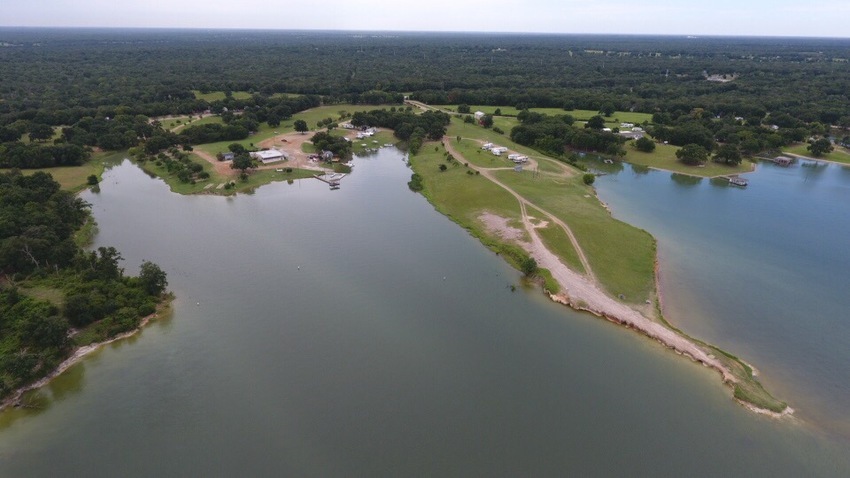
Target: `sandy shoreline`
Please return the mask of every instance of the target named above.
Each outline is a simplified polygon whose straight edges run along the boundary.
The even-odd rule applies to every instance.
[[[130,331],[120,334],[105,341],[91,344],[85,346],[77,347],[71,355],[57,366],[50,374],[31,384],[22,387],[16,390],[8,397],[0,403],[0,413],[10,407],[21,404],[20,401],[23,395],[28,392],[44,386],[73,366],[82,361],[85,357],[106,345],[129,338],[139,333],[152,320],[158,318],[161,313],[168,308],[171,301],[169,298],[160,309],[152,314],[143,318],[140,322],[138,327]]]

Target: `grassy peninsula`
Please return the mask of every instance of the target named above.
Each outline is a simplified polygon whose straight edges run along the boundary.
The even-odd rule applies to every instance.
[[[655,268],[656,246],[654,238],[647,232],[616,220],[601,203],[579,169],[517,144],[505,137],[454,118],[442,142],[427,143],[409,160],[419,189],[434,206],[520,270],[525,257],[534,257],[542,268],[539,275],[553,299],[634,329],[703,364],[718,370],[738,402],[755,411],[777,415],[790,412],[787,404],[771,396],[758,381],[749,365],[731,354],[684,334],[663,317],[656,287]],[[517,153],[529,154],[531,162],[521,172],[504,156],[495,156],[481,149],[482,144],[495,141]],[[558,259],[554,262],[545,258],[550,254]]]

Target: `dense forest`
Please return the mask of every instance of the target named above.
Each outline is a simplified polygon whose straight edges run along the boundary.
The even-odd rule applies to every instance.
[[[74,235],[88,218],[87,204],[67,191],[63,191],[50,175],[40,171],[28,177],[13,171],[0,174],[0,400],[19,387],[36,380],[49,373],[79,345],[100,341],[137,327],[142,319],[154,312],[167,285],[166,275],[156,264],[144,262],[138,277],[127,277],[119,264],[122,257],[113,247],[102,247],[95,251],[86,252],[74,242]]]
[[[634,111],[655,114],[655,138],[675,144],[698,144],[706,148],[740,134],[739,126],[781,126],[782,137],[752,133],[739,138],[743,152],[755,151],[828,132],[830,126],[850,127],[850,40],[826,39],[474,34],[377,34],[340,32],[63,29],[0,28],[0,167],[30,168],[80,164],[88,159],[92,148],[119,150],[143,144],[150,155],[174,146],[243,139],[261,123],[276,125],[293,114],[323,103],[400,104],[405,95],[432,104],[484,104],[524,108],[547,107],[601,111]],[[150,117],[193,114],[207,111],[221,115],[225,123],[191,126],[176,134],[164,131]],[[576,142],[593,145],[600,151],[617,149],[599,135],[583,131]],[[677,139],[696,130],[695,122],[704,128],[691,143]],[[202,99],[206,92],[225,92],[222,99]],[[723,120],[722,129],[708,124],[708,120]]]
[[[0,98],[0,124],[7,125],[19,119],[50,125],[71,125],[83,117],[114,117],[120,114],[156,116],[209,109],[210,103],[196,98],[192,91],[249,91],[260,100],[281,92],[324,96],[326,102],[385,103],[404,93],[432,103],[452,103],[545,106],[599,110],[609,101],[617,110],[681,113],[700,108],[713,114],[731,114],[748,117],[784,112],[805,122],[837,123],[850,120],[847,97],[850,86],[850,41],[837,39],[701,38],[626,36],[435,34],[375,34],[332,32],[0,29]],[[237,99],[228,103],[239,108]]]

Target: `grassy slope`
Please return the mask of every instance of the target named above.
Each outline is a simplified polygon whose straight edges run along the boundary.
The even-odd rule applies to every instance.
[[[226,96],[224,92],[222,91],[203,93],[197,90],[193,90],[196,99],[201,99],[205,100],[209,102],[220,100],[224,100]],[[247,99],[251,97],[250,93],[246,91],[233,91],[232,94],[234,99]]]
[[[195,194],[204,193],[224,195],[229,195],[252,190],[258,187],[272,182],[279,181],[312,177],[315,171],[295,169],[291,173],[279,172],[272,170],[256,170],[250,173],[246,182],[235,177],[222,177],[215,170],[210,163],[191,154],[192,161],[203,165],[205,171],[211,175],[207,181],[200,181],[195,184],[180,182],[174,174],[169,175],[165,167],[159,167],[154,162],[148,161],[139,164],[142,169],[163,179],[169,186],[172,191],[179,194]],[[218,185],[233,180],[236,184],[235,188],[229,190],[223,189],[216,189],[215,186],[205,189],[208,184]],[[283,164],[280,168],[286,168]]]
[[[600,112],[589,110],[573,110],[567,111],[560,108],[530,108],[530,111],[550,115],[560,115],[569,114],[578,121],[586,121],[592,117],[598,115]],[[625,112],[619,111],[614,113],[611,117],[606,118],[606,122],[618,125],[623,122],[629,122],[637,124],[642,123],[646,121],[651,123],[652,115],[647,113]],[[520,111],[512,106],[496,106],[470,105],[471,112],[481,111],[488,114],[494,114],[496,109],[500,109],[501,115],[514,116],[518,115]],[[452,111],[456,111],[457,105],[432,105],[435,107]]]
[[[436,143],[426,143],[418,154],[409,159],[413,170],[423,178],[424,189],[422,193],[439,211],[469,231],[490,249],[502,255],[508,262],[518,268],[520,258],[527,256],[518,246],[508,244],[502,239],[488,232],[478,217],[482,213],[489,212],[516,222],[522,220],[519,204],[512,195],[480,175],[468,174],[469,169],[457,162],[448,163],[445,159],[445,149]],[[439,169],[440,164],[446,164],[449,168],[442,173]]]
[[[746,160],[737,166],[730,166],[709,161],[702,167],[687,165],[678,160],[675,154],[679,147],[663,144],[657,144],[655,150],[651,153],[638,152],[629,142],[626,146],[627,153],[623,160],[630,163],[680,173],[705,177],[711,177],[749,172],[753,170],[754,164]]]
[[[819,159],[837,162],[846,164],[850,164],[850,151],[840,146],[835,146],[835,150],[833,152],[814,159]],[[782,151],[808,157],[813,157],[807,148],[809,143],[798,143],[785,148]]]
[[[589,188],[580,183],[578,174],[572,180],[547,178],[544,174],[535,179],[528,173],[518,174],[505,171],[496,173],[500,179],[521,194],[565,220],[571,227],[576,235],[598,277],[610,291],[624,294],[627,301],[638,302],[641,296],[648,298],[655,287],[654,276],[655,240],[650,234],[614,219],[602,209],[595,197],[584,198]],[[763,409],[780,412],[786,409],[786,404],[770,395],[752,373],[752,369],[740,359],[718,348],[689,337],[712,351],[741,381],[733,387],[735,398]],[[580,271],[581,266],[563,231],[551,226],[538,231],[544,243],[568,264]],[[453,121],[450,131],[450,140],[456,143],[455,135],[460,134],[465,137],[479,137],[487,141],[493,141],[494,132],[475,126]],[[430,161],[416,159],[412,164],[417,172],[427,172],[431,188],[435,187],[434,182],[444,179],[435,170],[440,160],[439,153],[428,153],[437,158]],[[441,204],[456,197],[448,190],[454,181],[439,184],[441,194],[427,193],[429,186],[426,182],[426,195],[439,211],[446,213]],[[463,183],[456,183],[453,187],[471,192]],[[662,321],[669,327],[687,336],[664,320],[659,311]],[[482,188],[475,194],[494,194]],[[502,141],[506,147],[513,147],[508,141]],[[667,155],[675,147],[666,147]]]
[[[95,153],[89,161],[80,166],[67,166],[59,167],[21,170],[23,173],[28,175],[40,171],[51,174],[56,181],[59,182],[62,188],[73,192],[77,192],[81,191],[87,187],[87,178],[91,175],[95,175],[100,179],[106,166],[120,161],[127,157],[126,151],[120,151],[118,152],[109,152]],[[8,170],[6,169],[0,169],[0,173]]]
[[[570,226],[596,275],[606,290],[614,296],[623,295],[626,302],[639,303],[652,298],[655,285],[654,276],[655,242],[650,234],[613,218],[600,204],[591,187],[584,185],[579,175],[568,179],[561,178],[557,180],[541,175],[536,178],[527,173],[518,174],[511,171],[500,171],[494,173],[498,179],[544,210],[560,218]]]

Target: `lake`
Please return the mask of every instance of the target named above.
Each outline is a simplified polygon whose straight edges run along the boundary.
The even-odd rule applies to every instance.
[[[405,186],[410,174],[401,152],[389,147],[372,156],[355,159],[354,171],[335,192],[316,179],[274,184],[237,197],[179,196],[126,161],[106,172],[100,193],[84,193],[101,228],[94,246],[112,245],[122,252],[128,272],[135,272],[143,259],[162,265],[177,297],[172,316],[153,323],[135,338],[105,347],[31,397],[45,404],[42,410],[13,410],[0,414],[0,476],[473,476],[721,476],[846,476],[850,470],[846,441],[828,436],[817,427],[761,417],[739,407],[715,374],[628,330],[550,302],[538,290],[522,288],[518,273]],[[714,315],[715,309],[690,310],[708,300],[689,292],[677,300],[669,292],[665,298],[671,317],[687,311],[681,322],[689,331],[720,343],[759,366],[779,395],[790,400],[796,387],[783,377],[789,368],[770,357],[770,341],[753,331],[741,337],[729,328],[746,326]],[[668,221],[635,204],[620,206],[641,182],[653,181],[684,196],[699,194],[705,184],[683,188],[661,172],[634,177],[625,172],[599,179],[600,193],[620,217],[628,217],[661,237],[675,224],[655,230],[649,224]],[[666,281],[680,281],[689,264],[660,241]],[[747,191],[716,190],[718,196],[749,203],[763,181],[756,175]],[[747,304],[758,312],[762,292],[746,290]],[[836,180],[822,179],[810,189],[835,188]],[[752,322],[763,315],[752,312],[748,327],[777,331]],[[741,233],[726,223],[718,235]],[[837,174],[827,169],[820,178]]]

